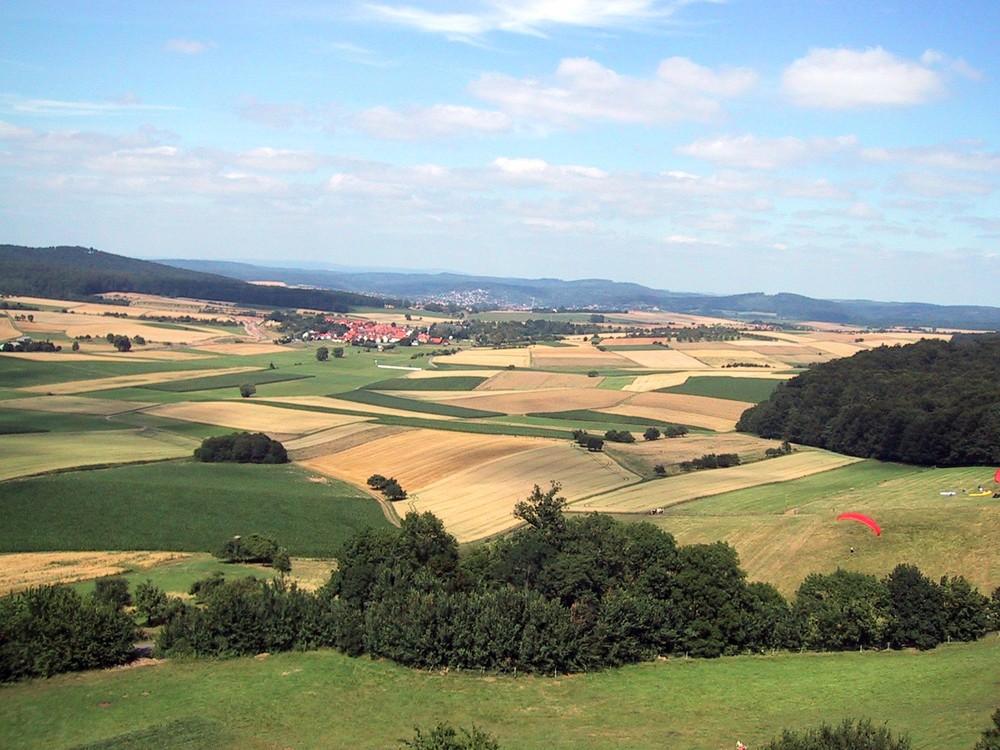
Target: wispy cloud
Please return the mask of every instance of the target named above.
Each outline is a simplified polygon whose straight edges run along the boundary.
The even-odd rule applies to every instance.
[[[168,52],[187,55],[197,55],[202,53],[214,46],[214,42],[204,42],[195,40],[180,38],[176,38],[165,41],[164,48]]]
[[[688,120],[705,121],[718,118],[722,111],[721,100],[741,95],[754,87],[757,81],[757,73],[747,68],[706,68],[680,56],[662,60],[652,78],[641,78],[620,74],[589,58],[570,58],[562,60],[553,75],[545,79],[518,79],[497,73],[484,74],[470,86],[472,93],[499,106],[509,113],[561,125],[568,125],[587,119],[637,123],[664,123]]]
[[[675,149],[679,153],[730,167],[773,170],[778,168],[808,163],[857,146],[857,138],[853,136],[834,138],[815,137],[806,139],[792,137],[764,138],[749,134],[740,136],[725,136],[709,139],[704,139]]]
[[[416,107],[400,110],[396,110],[381,106],[362,111],[349,118],[350,124],[372,136],[386,139],[410,141],[432,139],[461,135],[488,134],[509,131],[512,127],[512,119],[503,112],[491,111],[456,105],[436,105],[428,107]]]
[[[371,14],[377,19],[431,33],[438,33],[457,40],[468,40],[496,31],[527,35],[544,36],[548,30],[560,26],[582,27],[608,29],[623,28],[638,29],[653,23],[664,23],[673,17],[679,9],[699,0],[493,0],[489,2],[467,3],[475,7],[457,12],[438,12],[411,5],[370,4],[366,6]],[[718,0],[700,0],[706,3]]]
[[[942,96],[945,92],[944,77],[930,66],[940,58],[934,58],[918,61],[900,58],[880,47],[865,50],[813,48],[806,56],[795,61],[784,72],[780,81],[785,94],[795,103],[801,106],[833,110],[841,110],[869,107],[896,107],[918,105]]]
[[[137,111],[166,111],[178,109],[172,106],[144,104],[133,95],[126,95],[115,101],[71,101],[39,98],[25,99],[10,97],[0,97],[0,109],[20,114],[64,116],[80,116],[113,115]]]

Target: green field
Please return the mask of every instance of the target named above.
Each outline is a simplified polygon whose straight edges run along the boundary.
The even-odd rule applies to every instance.
[[[683,384],[660,389],[656,392],[703,396],[748,402],[759,403],[768,399],[780,381],[776,380],[748,377],[704,377],[692,376]]]
[[[403,378],[392,378],[370,384],[364,389],[373,390],[409,390],[432,391],[471,391],[488,379],[486,377],[466,376],[444,376],[442,377],[413,379]]]
[[[179,393],[206,390],[215,390],[225,388],[237,388],[244,384],[258,385],[290,381],[313,377],[313,375],[295,373],[284,370],[276,370],[267,369],[253,371],[166,382],[143,386],[146,389]]]
[[[881,652],[730,657],[712,660],[675,659],[589,674],[557,678],[421,672],[328,651],[271,655],[262,659],[170,661],[156,666],[68,675],[3,687],[0,691],[0,733],[6,750],[103,748],[107,750],[138,750],[181,747],[197,750],[260,748],[383,750],[401,747],[400,738],[412,738],[414,725],[428,729],[441,720],[464,728],[474,725],[496,736],[505,750],[601,750],[678,748],[704,750],[732,747],[737,739],[756,749],[787,728],[801,728],[863,716],[910,735],[915,750],[971,750],[997,705],[996,663],[1000,663],[1000,639],[995,634],[977,643],[941,646],[931,652]]]
[[[4,532],[0,537],[0,552],[17,552],[75,550],[138,550],[211,551],[229,537],[257,532],[273,535],[294,556],[333,557],[342,542],[360,527],[389,525],[375,500],[349,486],[329,479],[326,484],[310,481],[309,473],[293,465],[265,466],[256,465],[206,464],[186,460],[92,471],[81,471],[0,483],[0,514],[4,519]]]
[[[527,416],[548,419],[578,422],[587,422],[592,424],[625,425],[629,426],[633,429],[640,427],[644,428],[652,426],[660,427],[672,423],[652,420],[647,418],[605,413],[597,411],[585,410],[570,410],[554,412],[531,413]]]

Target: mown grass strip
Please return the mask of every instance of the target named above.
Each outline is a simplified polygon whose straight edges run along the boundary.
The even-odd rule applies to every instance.
[[[759,403],[768,399],[781,381],[770,379],[747,377],[707,377],[691,376],[684,384],[657,389],[655,392],[702,396],[747,402]]]
[[[363,386],[362,390],[381,391],[410,390],[429,391],[471,391],[488,379],[487,377],[467,376],[445,376],[443,377],[414,379],[410,378],[392,378]]]
[[[365,404],[419,413],[436,414],[436,415],[470,419],[479,419],[502,415],[501,412],[487,411],[431,402],[424,402],[390,395],[376,391],[362,390],[357,390],[344,393],[334,394],[329,394],[330,397]]]
[[[238,387],[244,384],[258,385],[306,379],[315,376],[311,375],[296,374],[284,371],[264,369],[263,370],[187,379],[178,381],[171,381],[151,384],[140,387],[150,390],[178,393]]]

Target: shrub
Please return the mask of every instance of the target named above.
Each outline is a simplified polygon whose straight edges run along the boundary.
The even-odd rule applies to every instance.
[[[92,597],[95,603],[108,605],[120,610],[133,603],[129,592],[127,580],[121,576],[108,576],[96,579]]]
[[[316,359],[319,361],[327,361],[329,357],[329,349],[325,346],[320,346],[316,351]]]
[[[168,596],[148,578],[145,582],[138,583],[135,588],[135,614],[144,621],[146,626],[152,627],[163,624],[168,618],[170,610]]]
[[[219,550],[213,553],[217,557],[228,563],[259,563],[268,564],[272,563],[280,548],[276,540],[272,537],[257,533],[252,533],[245,537],[235,536],[225,542]]]
[[[785,730],[780,738],[766,745],[762,750],[829,750],[833,748],[849,748],[853,750],[910,750],[911,746],[909,738],[904,735],[894,738],[886,726],[876,726],[868,719],[855,720],[847,719],[835,728],[825,724],[817,729],[812,729],[800,734]]]
[[[654,441],[660,438],[661,434],[659,430],[655,427],[648,427],[643,434],[644,439],[648,441]]]
[[[612,430],[605,431],[604,439],[611,442],[628,443],[634,443],[635,439],[631,432],[627,431]]]
[[[251,383],[247,383],[239,386],[240,395],[244,398],[248,398],[252,396],[256,393],[256,386]]]
[[[458,731],[446,723],[440,723],[425,735],[419,727],[415,727],[415,734],[412,740],[399,740],[404,746],[418,750],[500,750],[500,746],[497,740],[487,733],[480,730],[474,726],[470,731],[462,728]]]

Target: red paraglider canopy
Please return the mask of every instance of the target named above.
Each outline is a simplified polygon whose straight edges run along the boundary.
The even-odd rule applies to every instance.
[[[999,468],[995,474],[994,479],[995,482],[1000,483],[1000,470]]]
[[[849,512],[841,514],[837,518],[837,520],[855,520],[869,527],[877,536],[881,536],[881,530],[878,524],[871,518],[865,515],[858,513]]]

